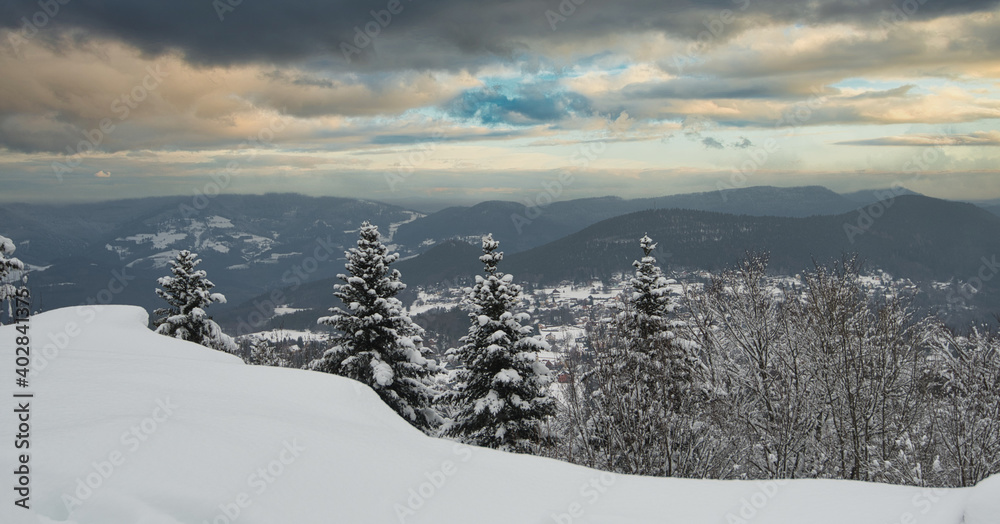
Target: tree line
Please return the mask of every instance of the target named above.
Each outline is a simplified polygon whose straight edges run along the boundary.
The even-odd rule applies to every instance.
[[[492,235],[482,239],[483,272],[466,291],[462,306],[469,318],[467,333],[440,363],[423,344],[424,331],[407,314],[397,295],[406,288],[399,271],[389,267],[399,258],[382,243],[377,227],[365,221],[333,293],[344,304],[317,321],[336,329],[329,346],[307,362],[293,362],[265,340],[239,346],[204,312],[210,304],[225,302],[190,251],[180,251],[156,292],[169,306],[155,310],[155,332],[240,355],[247,363],[298,367],[345,376],[368,385],[399,415],[425,433],[502,450],[548,456],[612,472],[658,476],[737,479],[836,478],[928,486],[969,486],[1000,470],[1000,338],[979,328],[960,335],[932,316],[918,317],[903,297],[869,282],[857,257],[815,267],[792,281],[769,277],[767,253],[750,253],[734,268],[699,286],[685,286],[667,278],[655,259],[656,244],[646,235],[638,241],[642,254],[622,295],[588,331],[589,350],[570,353],[565,362],[569,379],[557,386],[537,353],[549,347],[531,328],[529,315],[515,310],[523,289],[499,268],[504,256]],[[0,267],[6,273],[21,263],[9,258],[14,243],[0,244]]]
[[[636,276],[618,312],[592,332],[592,355],[571,362],[572,376],[558,419],[562,438],[552,454],[577,463],[621,473],[702,478],[766,479],[789,478],[835,478],[917,485],[968,486],[1000,470],[1000,339],[974,328],[968,335],[958,335],[932,316],[917,318],[902,297],[866,283],[858,258],[845,258],[831,266],[818,265],[793,284],[767,278],[767,254],[748,254],[738,267],[715,277],[701,289],[687,288],[675,295],[650,255],[648,237],[641,241],[647,256],[636,263]]]

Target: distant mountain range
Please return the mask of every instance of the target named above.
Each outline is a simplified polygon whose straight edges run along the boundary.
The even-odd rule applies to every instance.
[[[630,263],[640,256],[637,239],[647,233],[656,240],[662,262],[674,268],[718,270],[734,265],[748,250],[771,252],[771,270],[784,274],[793,274],[813,266],[813,259],[825,264],[853,251],[860,254],[869,264],[898,276],[921,280],[967,279],[977,274],[983,258],[1000,254],[1000,218],[970,204],[958,203],[917,196],[899,196],[878,218],[856,211],[838,215],[797,218],[739,216],[688,210],[657,210],[640,212],[607,220],[544,246],[513,255],[507,261],[507,268],[523,279],[547,282],[605,277],[613,273],[630,270]]]
[[[759,186],[746,188],[628,200],[612,197],[557,201],[545,206],[503,201],[484,202],[470,207],[454,207],[445,209],[400,227],[396,238],[399,243],[410,246],[421,245],[435,245],[442,241],[451,239],[472,240],[489,233],[504,239],[506,252],[513,253],[540,246],[603,220],[639,211],[658,209],[686,209],[755,216],[799,217],[840,214],[878,200],[881,193],[872,191],[841,195],[819,186],[785,188]]]
[[[975,204],[995,214],[1000,215],[1000,199],[996,199],[992,200],[973,202]]]
[[[630,270],[632,261],[641,256],[637,240],[646,233],[657,241],[660,262],[673,268],[717,270],[732,266],[749,250],[771,252],[771,270],[790,275],[813,266],[813,259],[828,263],[846,253],[858,253],[871,265],[903,277],[924,280],[968,279],[976,275],[984,257],[1000,256],[1000,218],[976,206],[913,195],[896,197],[888,207],[869,208],[878,218],[856,210],[842,214],[798,218],[737,215],[679,209],[648,210],[608,219],[543,246],[506,256],[504,268],[522,280],[543,283],[600,278]],[[413,284],[434,284],[440,280],[465,278],[478,272],[477,247],[448,241],[418,257],[401,262],[398,266]]]
[[[900,186],[894,188],[886,188],[871,190],[858,191],[839,194],[846,199],[855,203],[855,206],[863,206],[878,201],[898,196],[909,195],[919,195],[921,194]]]
[[[168,261],[182,248],[199,252],[204,268],[230,303],[214,307],[219,318],[241,319],[253,312],[270,317],[276,304],[305,309],[329,307],[335,274],[343,271],[343,250],[355,244],[357,227],[366,219],[378,225],[390,244],[405,258],[397,264],[410,286],[459,281],[480,272],[478,238],[492,232],[508,255],[504,268],[522,280],[546,282],[602,276],[627,270],[638,254],[637,238],[647,232],[661,243],[661,260],[667,267],[716,269],[734,264],[746,249],[771,250],[774,270],[793,272],[809,266],[812,257],[831,260],[846,251],[859,251],[872,264],[892,272],[921,279],[970,279],[978,272],[981,258],[1000,254],[1000,218],[974,206],[908,194],[894,198],[885,214],[849,237],[845,226],[860,227],[858,210],[889,192],[870,191],[840,195],[819,186],[791,188],[760,187],[632,200],[611,197],[561,201],[533,209],[516,202],[485,202],[475,206],[450,208],[428,215],[379,202],[292,194],[224,195],[202,201],[189,197],[163,197],[66,206],[15,204],[0,206],[0,233],[16,240],[18,257],[32,266],[30,281],[40,308],[47,309],[95,301],[141,305],[150,310],[161,305],[153,292],[158,277],[168,274]],[[282,316],[282,322],[313,316],[313,311]],[[265,298],[275,293],[279,303]]]
[[[679,209],[648,210],[608,219],[548,244],[506,256],[501,268],[519,281],[544,285],[567,281],[585,282],[631,271],[631,263],[641,256],[638,239],[647,233],[659,243],[656,255],[666,270],[719,270],[734,266],[748,251],[768,251],[771,258],[771,271],[780,274],[795,274],[814,267],[814,261],[826,265],[856,252],[868,266],[925,284],[924,288],[935,295],[924,299],[924,306],[944,305],[955,296],[930,282],[967,282],[985,274],[980,291],[968,302],[985,312],[1000,311],[1000,278],[995,279],[1000,251],[1000,218],[976,206],[915,195],[906,195],[845,214],[796,218],[786,217],[761,217]],[[454,240],[442,242],[421,255],[395,264],[412,290],[416,286],[462,285],[482,271],[479,245]],[[298,308],[309,310],[296,316],[281,317],[278,321],[292,327],[300,320],[312,321],[333,304],[332,289],[337,280],[330,278],[298,290],[289,290],[281,296]],[[223,319],[246,318],[265,297],[255,303],[242,304]]]
[[[153,198],[66,206],[8,205],[0,208],[0,220],[4,234],[17,242],[17,256],[34,267],[29,279],[40,306],[47,309],[95,301],[141,305],[151,310],[160,304],[153,291],[158,277],[169,274],[169,262],[182,248],[196,251],[204,261],[200,267],[234,305],[273,288],[333,276],[342,270],[345,246],[353,245],[360,222],[370,220],[388,234],[399,224],[419,218],[422,214],[377,202],[337,198],[315,198],[290,194],[222,195],[202,202],[190,197]]]

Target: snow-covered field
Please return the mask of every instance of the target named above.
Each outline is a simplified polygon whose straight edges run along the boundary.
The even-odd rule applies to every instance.
[[[591,297],[602,301],[611,299],[621,292],[621,288],[607,287],[600,281],[594,281],[590,285],[582,286],[563,285],[555,287],[549,287],[538,290],[535,295],[546,296],[556,296],[560,301],[573,300],[584,300]]]
[[[308,310],[304,308],[294,308],[286,306],[279,306],[274,309],[274,316],[281,316],[291,314],[302,311]]]
[[[443,295],[430,293],[422,290],[418,291],[418,295],[412,304],[408,307],[407,311],[409,315],[413,316],[437,309],[441,309],[448,310],[459,306],[462,299],[460,288],[456,289],[446,290]]]
[[[320,333],[304,330],[273,329],[275,330],[262,331],[248,334],[246,337],[253,337],[259,339],[268,340],[272,342],[281,342],[289,340],[296,340],[301,337],[305,341],[321,341],[329,338],[329,334],[325,333]]]
[[[116,241],[131,241],[138,245],[146,243],[151,243],[155,249],[164,249],[176,242],[187,238],[188,233],[177,231],[173,229],[169,231],[152,234],[142,234],[116,239]]]
[[[934,490],[840,481],[802,480],[779,483],[669,479],[616,476],[547,459],[509,454],[428,438],[397,417],[372,391],[356,382],[316,372],[247,366],[235,357],[149,332],[145,312],[137,307],[109,306],[96,313],[91,308],[68,308],[39,315],[31,321],[32,348],[41,365],[31,380],[30,431],[30,511],[16,507],[12,488],[3,489],[0,523],[154,524],[393,523],[478,524],[591,523],[974,524],[1000,523],[1000,477],[993,477],[974,489]],[[8,487],[16,482],[14,402],[6,394],[0,433],[0,458]],[[3,356],[0,372],[13,388],[13,327],[0,328]]]

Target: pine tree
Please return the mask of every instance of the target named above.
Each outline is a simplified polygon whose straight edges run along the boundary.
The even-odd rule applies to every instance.
[[[10,257],[16,249],[13,242],[0,234],[0,305],[13,297],[16,291],[16,287],[7,281],[11,272],[24,270],[24,265],[19,259]]]
[[[639,241],[645,256],[632,264],[636,270],[620,312],[610,324],[596,331],[593,337],[596,367],[587,378],[595,387],[591,422],[592,438],[606,469],[622,473],[667,476],[701,476],[711,464],[697,446],[704,438],[705,426],[694,417],[698,393],[694,381],[697,361],[690,344],[675,337],[673,315],[678,303],[670,294],[669,281],[658,266],[653,255],[656,245],[647,235]]]
[[[549,371],[538,358],[537,352],[547,348],[547,344],[539,338],[531,336],[531,327],[521,325],[530,319],[527,314],[511,313],[521,294],[521,287],[514,283],[512,277],[499,271],[497,267],[504,254],[497,251],[500,244],[489,235],[482,242],[484,254],[479,258],[485,265],[485,276],[478,276],[464,303],[471,321],[467,335],[461,339],[462,347],[448,351],[455,359],[463,364],[452,400],[456,403],[457,415],[446,433],[470,444],[521,453],[535,451],[546,439],[543,429],[544,420],[555,413],[555,401],[547,392],[551,379]]]
[[[247,364],[254,365],[281,367],[289,367],[289,362],[284,357],[277,343],[265,338],[259,338],[252,337],[244,343],[247,347],[243,348],[244,360]]]
[[[399,258],[397,253],[388,253],[388,248],[381,243],[378,228],[366,221],[361,226],[357,247],[348,251],[346,268],[349,274],[337,275],[344,283],[335,285],[334,295],[341,300],[347,309],[331,308],[332,315],[318,319],[319,323],[330,325],[341,332],[335,339],[335,346],[325,352],[323,356],[309,364],[312,369],[341,375],[369,385],[392,408],[415,427],[428,432],[440,424],[440,418],[433,406],[435,395],[431,375],[438,370],[436,362],[427,358],[430,350],[422,346],[422,329],[407,316],[401,303],[396,297],[406,286],[401,282],[399,271],[388,267]]]
[[[671,296],[669,285],[673,282],[666,278],[653,255],[657,245],[647,234],[639,240],[644,255],[642,259],[634,262],[635,274],[630,281],[632,311],[626,311],[624,320],[633,344],[630,353],[638,365],[649,370],[652,377],[655,369],[663,372],[668,394],[667,399],[673,408],[677,408],[690,391],[697,360],[686,347],[685,341],[675,339],[674,329],[677,325],[673,318],[679,301]]]
[[[154,323],[157,333],[192,342],[230,353],[237,353],[238,347],[234,340],[223,332],[219,326],[206,314],[207,307],[214,303],[225,303],[225,296],[219,293],[211,293],[214,284],[206,278],[206,271],[193,269],[202,261],[195,254],[183,249],[171,263],[172,275],[159,278],[158,283],[163,289],[156,289],[156,294],[168,303],[170,307],[155,309],[154,314],[159,316]]]

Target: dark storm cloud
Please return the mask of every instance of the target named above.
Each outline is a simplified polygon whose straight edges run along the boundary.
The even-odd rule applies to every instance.
[[[875,26],[892,14],[898,20],[926,19],[948,14],[994,9],[999,0],[811,0],[797,1],[767,0],[722,0],[682,1],[628,0],[616,2],[586,2],[578,6],[567,0],[514,0],[502,2],[475,2],[452,0],[376,0],[361,2],[342,0],[290,0],[286,1],[186,0],[151,2],[128,0],[73,0],[64,4],[54,0],[60,11],[47,19],[38,38],[67,37],[78,41],[97,36],[122,40],[153,56],[177,49],[193,64],[225,64],[252,62],[279,62],[325,57],[335,66],[382,68],[451,68],[510,58],[526,51],[543,52],[545,43],[564,44],[587,39],[640,31],[658,31],[694,40],[709,27],[704,23],[728,8],[738,18],[718,38],[723,39],[736,35],[747,23],[738,20],[744,15],[755,23],[802,22],[812,24],[843,21]],[[0,27],[17,29],[43,9],[35,2],[4,0],[0,2]],[[553,28],[545,12],[559,13],[561,3],[564,19]],[[359,54],[348,54],[352,62],[345,61],[344,44],[356,45]],[[357,32],[369,26],[369,36]],[[390,6],[397,12],[387,18]]]
[[[735,149],[746,149],[752,146],[753,144],[750,140],[744,137],[739,137],[739,140],[727,144],[713,137],[703,137],[699,142],[707,148],[718,149],[724,149],[728,148]]]
[[[703,63],[688,66],[683,73],[698,76],[706,75],[734,79],[751,79],[760,78],[802,86],[803,82],[834,81],[851,76],[923,68],[923,74],[947,76],[954,73],[948,71],[946,66],[957,66],[982,62],[1000,51],[1000,34],[994,21],[989,16],[976,19],[967,19],[955,26],[946,26],[952,33],[904,24],[886,32],[872,30],[859,37],[849,37],[845,35],[837,40],[835,45],[814,45],[799,49],[790,49],[786,52],[765,54],[731,49],[729,54],[715,57]],[[676,71],[671,59],[663,59],[660,66],[667,70]],[[888,97],[908,94],[902,87],[886,93]],[[933,40],[941,35],[948,39],[948,46],[941,47]],[[941,69],[940,74],[927,65],[931,62],[937,62],[935,68]],[[803,77],[801,72],[810,72],[810,77]]]
[[[73,144],[80,140],[79,129],[67,122],[63,121],[58,126],[39,129],[35,122],[37,119],[30,115],[7,114],[0,112],[0,146],[26,153],[32,153],[54,151],[62,152],[64,145]]]
[[[895,19],[902,21],[906,19],[923,20],[944,16],[993,9],[999,4],[995,1],[971,0],[826,0],[818,3],[815,9],[804,8],[801,16],[806,20],[819,21],[844,21],[871,20],[872,15],[876,15],[876,21]],[[790,2],[798,7],[811,2]],[[884,14],[888,15],[884,20],[880,17]]]

